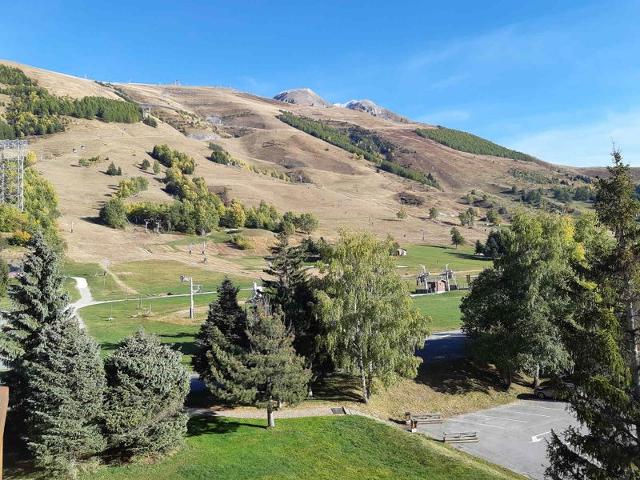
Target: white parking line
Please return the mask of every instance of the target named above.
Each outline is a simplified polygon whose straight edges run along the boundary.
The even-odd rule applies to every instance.
[[[500,420],[504,420],[509,421],[521,423],[528,423],[527,421],[523,420],[514,419],[506,417],[488,415],[484,414],[476,414],[474,415],[482,416],[487,418],[491,418]]]
[[[508,411],[509,413],[513,413],[525,415],[535,416],[551,418],[551,416],[549,415],[533,413],[518,411],[510,409]]]
[[[542,441],[544,437],[545,436],[551,433],[551,431],[547,431],[540,434],[535,435],[531,437],[531,441],[532,443],[536,443]]]
[[[464,420],[454,419],[448,419],[447,422],[456,423],[464,423],[474,425],[478,425],[488,427],[501,429],[505,429],[505,427],[503,427],[495,425],[485,424],[477,422]]]
[[[520,403],[519,405],[527,406],[528,407],[546,410],[556,411],[557,412],[561,412],[566,411],[566,407],[563,406],[559,408],[556,408],[546,407],[534,404],[528,404]]]

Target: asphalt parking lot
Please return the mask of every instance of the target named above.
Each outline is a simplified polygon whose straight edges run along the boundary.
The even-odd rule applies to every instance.
[[[469,432],[478,432],[479,443],[470,443],[452,444],[456,448],[505,467],[533,479],[543,479],[545,469],[548,464],[546,453],[547,444],[552,429],[560,434],[567,426],[578,424],[572,414],[566,410],[566,403],[540,400],[520,400],[511,404],[449,418],[443,424],[420,426],[418,430],[440,440],[444,433]]]

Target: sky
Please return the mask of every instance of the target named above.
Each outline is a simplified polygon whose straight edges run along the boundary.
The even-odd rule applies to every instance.
[[[364,97],[415,120],[465,130],[554,163],[582,166],[606,165],[613,141],[630,164],[640,165],[640,0],[612,1],[454,1],[365,1],[325,0],[321,2],[285,1],[230,1],[160,0],[150,1],[0,0],[5,21],[0,30],[0,58],[74,75],[107,81],[226,86],[270,97],[288,88],[309,87],[333,104]]]

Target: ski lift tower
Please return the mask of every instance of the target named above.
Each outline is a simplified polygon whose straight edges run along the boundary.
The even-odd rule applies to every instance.
[[[6,203],[13,204],[22,211],[24,210],[24,169],[27,150],[28,142],[24,140],[0,140],[0,203]]]

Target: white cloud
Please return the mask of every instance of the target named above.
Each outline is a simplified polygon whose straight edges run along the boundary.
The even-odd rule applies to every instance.
[[[608,164],[613,141],[621,150],[626,162],[634,166],[640,166],[640,110],[623,113],[611,113],[598,120],[567,127],[551,128],[505,140],[504,144],[510,147],[536,156],[549,162],[579,166],[603,166]]]

